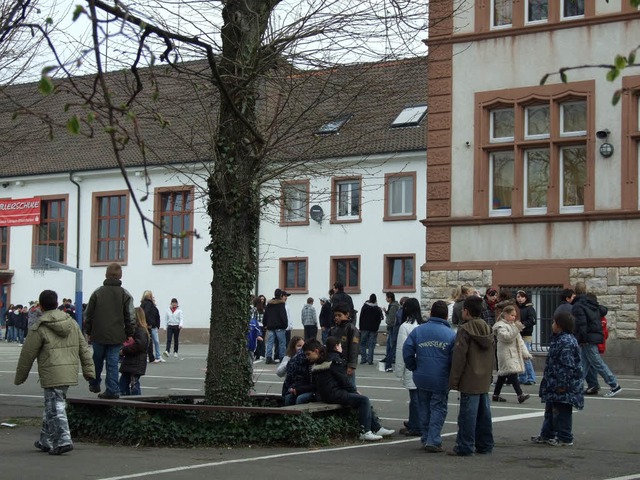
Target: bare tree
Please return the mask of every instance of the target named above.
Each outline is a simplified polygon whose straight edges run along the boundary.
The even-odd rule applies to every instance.
[[[357,89],[363,86],[355,77],[367,74],[367,69],[352,67],[333,68],[340,64],[370,62],[425,54],[422,40],[426,37],[427,3],[410,0],[237,0],[178,2],[172,3],[150,0],[133,2],[89,0],[73,12],[77,22],[85,21],[90,31],[90,46],[79,49],[75,64],[94,73],[83,77],[73,77],[68,63],[55,56],[40,80],[40,92],[56,96],[64,115],[50,115],[33,102],[15,109],[21,115],[33,115],[45,123],[51,131],[61,126],[92,141],[106,136],[127,184],[126,165],[133,164],[168,163],[165,146],[171,144],[172,162],[202,162],[208,213],[211,219],[209,250],[212,264],[210,334],[204,397],[209,404],[246,404],[253,379],[245,361],[249,298],[256,278],[256,243],[262,203],[275,199],[261,189],[268,182],[298,172],[321,174],[338,167],[319,161],[338,149],[339,137],[313,136],[319,118],[326,118],[328,104],[345,112],[357,108]],[[371,74],[366,86],[370,98],[372,91],[383,101],[395,87]],[[56,54],[56,45],[43,27],[39,31]],[[27,21],[8,27],[11,32],[30,27]],[[28,0],[21,1],[26,8],[34,4]],[[153,136],[159,128],[167,134]],[[179,137],[181,148],[174,146]]]

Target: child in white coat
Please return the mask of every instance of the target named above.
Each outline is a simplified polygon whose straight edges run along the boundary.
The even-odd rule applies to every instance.
[[[511,383],[517,396],[519,404],[530,398],[531,396],[523,393],[517,376],[525,370],[524,359],[531,359],[531,356],[527,349],[519,332],[524,328],[522,324],[516,320],[516,311],[514,306],[509,305],[505,307],[494,325],[492,330],[497,340],[498,377],[496,382],[492,399],[495,402],[506,402],[506,399],[500,395],[502,387],[507,380]]]

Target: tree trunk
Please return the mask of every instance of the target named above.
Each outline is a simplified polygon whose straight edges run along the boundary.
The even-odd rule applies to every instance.
[[[258,53],[269,16],[276,3],[262,0],[228,0],[223,10],[222,46],[223,50],[218,67],[224,90],[221,99],[214,171],[208,180],[210,227],[211,242],[210,247],[213,273],[209,348],[205,381],[205,401],[210,404],[243,405],[248,402],[248,394],[253,384],[250,365],[248,361],[247,336],[251,294],[257,275],[256,249],[260,212],[259,184],[256,180],[263,147],[257,124],[256,103],[261,58]]]

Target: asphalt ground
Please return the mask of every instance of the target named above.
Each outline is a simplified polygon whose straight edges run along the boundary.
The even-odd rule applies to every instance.
[[[539,433],[543,412],[536,386],[524,386],[525,392],[532,394],[532,398],[519,406],[512,388],[505,386],[502,393],[509,402],[492,405],[496,447],[493,454],[462,458],[422,452],[419,439],[396,435],[377,443],[354,442],[348,445],[311,449],[250,447],[242,448],[165,448],[127,447],[76,442],[74,452],[60,456],[51,456],[38,451],[32,446],[39,434],[39,419],[42,414],[42,393],[35,370],[23,386],[13,386],[13,379],[20,346],[0,342],[0,422],[17,424],[16,428],[0,427],[0,476],[2,480],[25,479],[92,479],[109,480],[134,478],[157,479],[256,479],[264,480],[294,478],[309,480],[348,477],[352,479],[473,479],[477,478],[622,480],[640,478],[640,377],[619,377],[624,390],[616,397],[588,396],[584,410],[573,414],[575,442],[573,447],[555,447],[530,444],[529,437]],[[166,363],[149,365],[142,383],[143,394],[191,393],[202,392],[207,349],[206,345],[184,345],[178,359],[171,357]],[[378,371],[377,366],[362,365],[357,371],[357,383],[360,391],[371,398],[384,427],[399,430],[408,412],[408,394],[393,374]],[[275,366],[257,362],[255,366],[256,390],[264,392],[280,392],[281,380],[275,374]],[[454,445],[458,404],[458,392],[450,392],[449,412],[443,432],[445,450],[450,450]],[[70,388],[69,395],[92,397],[83,379],[78,386]]]

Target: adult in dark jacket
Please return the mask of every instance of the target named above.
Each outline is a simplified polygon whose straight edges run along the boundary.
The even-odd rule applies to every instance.
[[[93,347],[93,358],[97,377],[90,384],[89,390],[97,394],[101,389],[101,375],[104,364],[106,363],[105,393],[99,394],[99,398],[110,399],[119,399],[118,368],[118,362],[121,346],[128,338],[133,336],[135,328],[135,315],[133,299],[127,290],[122,287],[122,270],[120,265],[112,262],[106,269],[106,278],[102,286],[93,292],[87,305],[85,322],[86,332],[89,336]]]
[[[520,321],[524,327],[520,333],[524,341],[528,351],[531,352],[532,348],[532,337],[533,329],[537,322],[537,314],[530,297],[529,293],[520,289],[516,295],[516,302],[519,308],[520,314]],[[525,362],[525,371],[519,377],[520,383],[524,385],[534,385],[536,382],[536,376],[532,360],[526,358]]]
[[[264,314],[263,321],[264,327],[267,333],[266,356],[265,364],[274,364],[273,355],[274,342],[277,336],[278,342],[278,352],[280,360],[284,358],[287,344],[286,339],[286,329],[288,325],[288,318],[285,305],[285,301],[281,297],[287,293],[278,288],[274,292],[274,296],[267,304]]]
[[[607,308],[599,305],[595,296],[590,297],[583,282],[578,282],[575,287],[576,296],[572,306],[572,314],[575,319],[575,327],[574,334],[581,349],[581,354],[583,374],[589,382],[585,394],[596,394],[600,388],[597,381],[597,375],[589,374],[589,370],[593,369],[597,374],[601,375],[611,389],[604,396],[612,397],[618,394],[622,389],[616,378],[602,358],[598,351],[597,345],[604,341],[601,321],[601,317],[606,315]]]
[[[138,307],[135,311],[137,323],[132,340],[125,343],[122,348],[123,359],[120,368],[119,388],[122,395],[141,395],[140,381],[140,377],[145,375],[147,366],[147,354],[150,338],[144,312],[142,308]]]
[[[498,298],[498,294],[497,290],[493,288],[488,288],[483,299],[483,308],[482,317],[491,327],[495,324],[496,320],[496,313],[495,311]]]
[[[148,347],[148,358],[150,363],[162,363],[164,360],[161,355],[159,340],[159,330],[161,321],[159,311],[156,306],[152,291],[148,290],[143,293],[140,307],[143,309],[151,340]]]
[[[377,298],[375,294],[371,294],[368,301],[362,307],[360,313],[359,327],[360,335],[360,350],[361,364],[367,363],[372,366],[375,347],[377,342],[378,332],[383,316],[382,310],[377,304]]]
[[[334,337],[328,337],[326,348],[315,339],[307,342],[303,347],[303,351],[309,362],[313,364],[312,375],[318,399],[326,403],[346,405],[357,409],[362,432],[360,436],[360,440],[371,441],[381,440],[383,436],[391,436],[396,431],[383,428],[380,424],[378,418],[373,411],[369,398],[358,393],[347,375],[345,362],[340,353],[341,347],[340,340]]]

